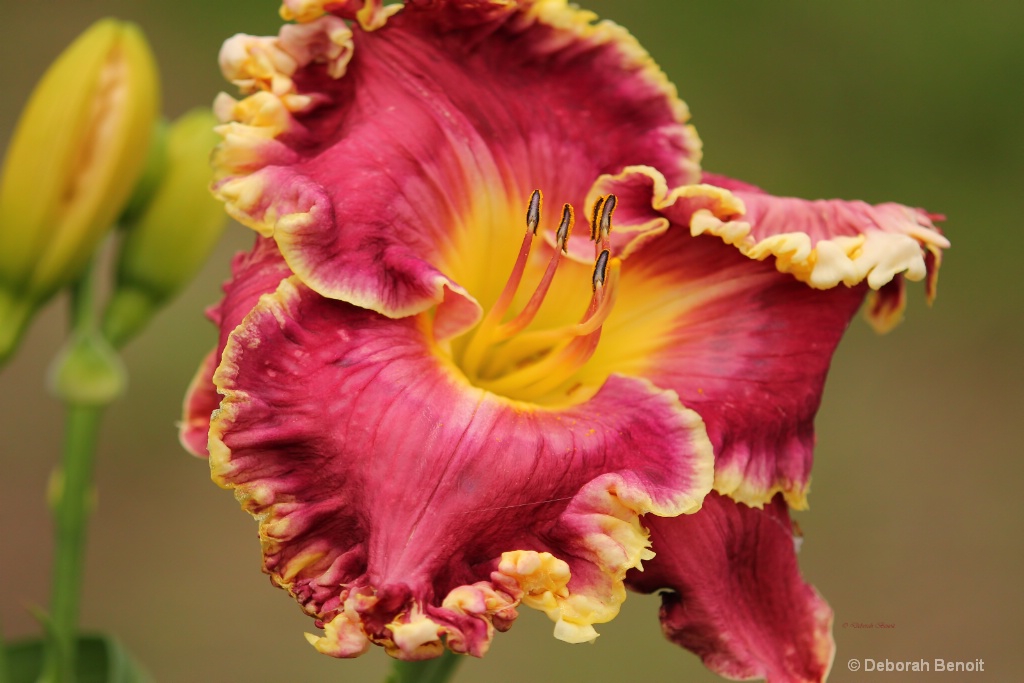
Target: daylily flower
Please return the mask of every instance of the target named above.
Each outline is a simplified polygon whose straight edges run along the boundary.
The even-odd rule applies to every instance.
[[[5,157],[0,184],[0,362],[12,353],[31,315],[53,294],[79,277],[101,239],[113,226],[143,171],[159,101],[157,72],[146,40],[135,25],[108,19],[97,22],[70,45],[45,73],[22,114]]]
[[[883,327],[899,317],[904,279],[934,279],[944,240],[925,212],[896,205],[775,198],[752,186],[700,171],[700,142],[672,85],[626,30],[558,0],[419,0],[385,7],[381,2],[289,0],[282,13],[299,21],[269,39],[239,35],[225,43],[220,64],[247,98],[221,97],[216,107],[223,121],[215,189],[233,216],[259,233],[254,250],[236,258],[223,302],[210,312],[221,338],[199,371],[186,401],[182,440],[195,454],[209,454],[212,477],[258,519],[266,571],[325,631],[308,639],[323,653],[350,658],[375,643],[402,660],[486,651],[493,631],[510,627],[520,603],[546,611],[563,641],[588,641],[619,609],[626,585],[641,591],[666,590],[662,618],[666,634],[725,676],[783,681],[823,680],[833,657],[830,608],[800,576],[788,507],[805,507],[814,438],[812,424],[833,350],[867,292],[874,292],[868,314]]]

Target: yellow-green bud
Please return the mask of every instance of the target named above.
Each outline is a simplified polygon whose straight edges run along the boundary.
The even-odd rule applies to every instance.
[[[168,124],[165,118],[159,118],[155,123],[152,130],[147,159],[142,173],[135,187],[118,220],[118,226],[123,227],[135,224],[143,211],[153,196],[166,171],[167,161],[167,144]]]
[[[143,327],[157,310],[196,275],[223,231],[227,219],[221,203],[214,199],[209,190],[213,175],[209,160],[214,147],[221,139],[213,130],[218,123],[210,109],[197,109],[186,114],[173,123],[168,130],[164,173],[149,199],[126,229],[118,258],[116,288],[104,317],[103,332],[115,346],[121,345]]]
[[[107,18],[94,24],[59,56],[36,87],[19,120],[6,155],[0,179],[0,362],[12,352],[32,313],[53,294],[78,278],[101,240],[122,211],[144,167],[159,103],[158,77],[152,56],[142,33],[134,25]]]

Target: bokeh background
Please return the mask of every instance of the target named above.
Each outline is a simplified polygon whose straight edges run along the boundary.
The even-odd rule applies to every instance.
[[[1015,0],[939,3],[933,0],[773,1],[592,0],[589,7],[630,27],[678,85],[705,143],[705,167],[756,183],[777,194],[893,200],[947,214],[944,226],[954,245],[944,266],[937,305],[927,311],[921,286],[912,286],[906,323],[882,339],[857,320],[838,351],[818,421],[819,445],[810,511],[797,516],[806,536],[801,558],[804,573],[835,607],[837,653],[832,682],[870,679],[847,671],[847,659],[985,659],[984,681],[1022,680],[1024,669],[1021,646],[1024,453],[1018,419],[1024,410],[1024,292],[1019,264],[1024,246],[1024,4]],[[215,335],[200,314],[216,297],[231,254],[250,243],[249,231],[234,225],[198,280],[126,352],[132,387],[106,416],[98,468],[99,502],[89,545],[83,609],[84,626],[116,633],[162,682],[376,681],[390,663],[379,649],[356,661],[336,661],[315,653],[300,636],[312,626],[285,594],[272,588],[260,572],[255,523],[209,480],[206,466],[179,449],[175,429],[182,392]],[[33,3],[4,0],[0,2],[0,145],[5,143],[32,85],[59,50],[94,20],[107,15],[136,20],[148,34],[162,70],[166,112],[172,116],[210,101],[224,85],[215,64],[219,43],[234,32],[273,34],[279,25],[274,0],[47,0]],[[60,446],[61,409],[42,389],[46,367],[61,343],[66,302],[57,301],[34,323],[20,356],[0,373],[0,613],[7,638],[38,631],[28,609],[46,602],[52,539],[43,491]],[[713,681],[695,657],[665,642],[659,633],[656,597],[632,596],[595,645],[570,646],[553,640],[545,617],[527,610],[509,634],[498,635],[486,660],[467,662],[456,677],[458,683],[585,680]],[[927,676],[889,674],[886,680],[926,680]],[[853,623],[891,625],[890,629],[842,627]]]

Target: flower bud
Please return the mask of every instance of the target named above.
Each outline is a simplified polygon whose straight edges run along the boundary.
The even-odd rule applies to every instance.
[[[53,294],[78,278],[101,240],[121,212],[143,170],[158,105],[159,92],[157,72],[148,45],[137,26],[107,18],[96,23],[70,45],[50,67],[33,93],[15,129],[0,176],[0,361],[10,355],[33,312]]]
[[[208,109],[198,109],[186,114],[172,124],[168,130],[164,173],[147,202],[128,223],[118,258],[116,287],[104,319],[104,333],[116,347],[142,328],[153,314],[174,294],[194,277],[218,239],[227,220],[223,207],[208,191],[213,176],[209,158],[220,138],[213,130],[218,121]]]

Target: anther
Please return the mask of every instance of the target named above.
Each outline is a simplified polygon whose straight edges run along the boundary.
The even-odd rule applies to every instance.
[[[601,239],[607,239],[612,229],[612,215],[615,209],[617,202],[616,194],[609,194],[603,204],[599,222],[599,230]]]
[[[540,219],[541,207],[541,194],[539,190],[534,190],[530,198],[528,209],[526,217],[527,228],[533,235],[537,234],[538,227]]]
[[[596,261],[592,279],[592,287],[595,292],[599,286],[604,285],[607,274],[607,270],[610,254],[608,248],[601,251]]]
[[[592,214],[590,238],[592,242],[598,240],[598,228],[600,217],[602,214],[602,209],[605,199],[603,196],[596,201]]]
[[[563,212],[561,222],[556,233],[557,246],[561,250],[563,254],[567,253],[567,241],[571,232],[574,222],[574,214],[572,206],[566,202],[563,207]]]

